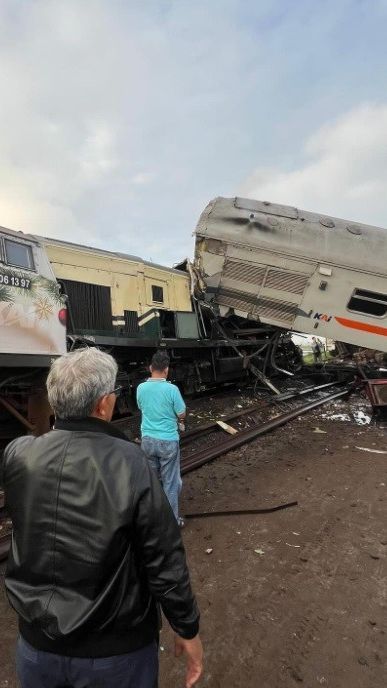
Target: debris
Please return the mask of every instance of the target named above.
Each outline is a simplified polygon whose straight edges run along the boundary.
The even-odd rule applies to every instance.
[[[226,432],[232,435],[233,435],[237,434],[238,430],[237,430],[223,421],[217,420],[216,423],[218,426]]]
[[[292,534],[298,536],[300,535],[300,533],[293,531],[292,530]]]
[[[366,452],[380,454],[387,454],[387,451],[368,448],[364,447],[356,446],[355,448]]]
[[[199,512],[195,513],[186,513],[185,516],[186,519],[198,518],[202,518],[224,516],[231,516],[247,514],[262,514],[271,513],[298,505],[297,501],[282,504],[272,507],[265,507],[257,509],[230,510],[226,511]],[[206,490],[206,492],[212,492],[211,490]],[[233,477],[234,473],[229,475]]]
[[[256,548],[258,549],[254,549],[254,551],[255,553],[260,555],[264,555],[264,551],[260,548]]]
[[[293,668],[290,668],[290,673],[292,678],[296,681],[300,683],[303,682],[303,678],[301,674],[299,673],[297,669]]]
[[[236,531],[236,534],[240,535],[241,533],[241,531]]]
[[[165,649],[164,647],[160,645],[159,648],[162,653],[163,651],[164,653]]]
[[[358,659],[358,663],[365,666],[368,666],[368,660],[364,657],[359,657]]]
[[[213,552],[213,548],[207,548],[205,551],[207,555],[211,554]]]
[[[296,545],[285,542],[286,545],[292,547],[296,548],[300,548],[301,547],[300,545]]]
[[[316,427],[313,429],[313,433],[318,434],[327,434],[327,432],[323,430],[318,427]]]
[[[332,420],[334,421],[338,421],[351,422],[351,418],[349,414],[345,413],[340,413],[334,414],[324,413],[320,416],[324,419]]]

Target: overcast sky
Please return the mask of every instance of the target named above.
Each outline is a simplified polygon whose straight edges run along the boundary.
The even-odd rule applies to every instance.
[[[0,0],[0,225],[122,251],[169,265],[193,252],[192,232],[202,209],[212,197],[241,195],[295,205],[304,209],[387,226],[387,0]]]

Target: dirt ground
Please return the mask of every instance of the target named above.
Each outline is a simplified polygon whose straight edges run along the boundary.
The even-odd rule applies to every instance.
[[[384,688],[386,684],[387,538],[387,454],[368,452],[358,447],[387,452],[387,423],[363,425],[356,423],[352,412],[363,408],[355,402],[341,402],[317,410],[260,439],[184,477],[182,512],[266,507],[298,499],[298,506],[268,515],[222,517],[188,521],[184,536],[193,581],[201,610],[201,633],[205,649],[205,673],[200,685],[215,688],[283,688],[325,686],[336,688]],[[13,664],[13,647],[16,636],[16,621],[2,594],[0,601],[0,688],[16,688]],[[166,625],[161,638],[161,688],[183,688],[184,663],[173,658],[171,633]],[[211,400],[205,399],[195,404],[195,414],[211,410]],[[225,411],[235,407],[237,400],[223,402]]]

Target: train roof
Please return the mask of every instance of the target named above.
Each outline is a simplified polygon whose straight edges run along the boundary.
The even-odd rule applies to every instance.
[[[143,260],[141,257],[121,252],[115,252],[85,245],[49,237],[35,236],[36,239],[44,243],[82,251],[89,252],[110,258],[114,258],[124,260],[128,260],[134,262],[143,264],[157,269],[182,275],[181,271],[149,261]]]
[[[14,230],[1,226],[0,227],[0,233],[5,234],[7,234],[14,238],[24,240],[31,241],[35,243],[39,243],[39,238],[33,235],[26,233],[21,230]]]
[[[27,233],[21,230],[13,230],[0,225],[0,233],[7,234],[14,238],[18,238],[22,240],[31,241],[37,244],[50,244],[74,249],[89,252],[110,258],[114,257],[118,259],[129,260],[133,262],[140,263],[161,270],[174,273],[181,276],[183,272],[177,269],[149,261],[147,261],[138,256],[121,252],[116,252],[67,241],[39,235],[35,235]]]
[[[294,256],[299,259],[332,264],[377,274],[387,274],[387,229],[306,211],[293,207],[237,197],[231,198],[218,197],[211,201],[203,212],[196,227],[196,235],[220,240],[226,243],[240,244],[254,248]]]

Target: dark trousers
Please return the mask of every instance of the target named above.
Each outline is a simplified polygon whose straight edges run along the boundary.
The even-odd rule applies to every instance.
[[[36,650],[23,639],[19,638],[17,648],[17,672],[21,688],[157,688],[158,682],[158,648],[156,642],[128,654],[95,659],[67,657]]]

